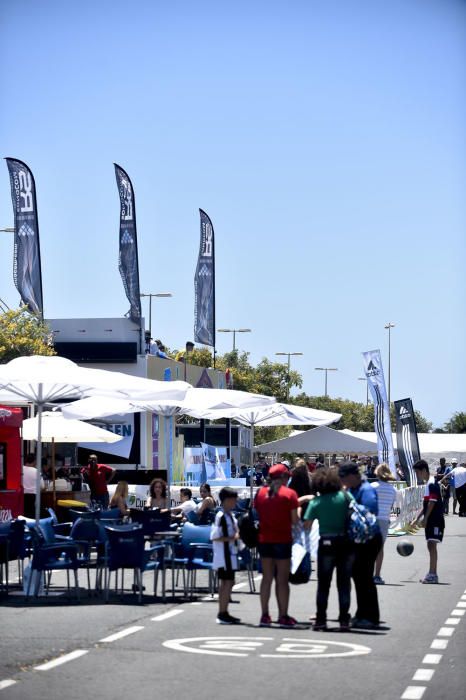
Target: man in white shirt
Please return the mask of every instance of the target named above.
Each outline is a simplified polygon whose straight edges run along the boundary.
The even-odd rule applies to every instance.
[[[35,517],[35,504],[37,489],[37,478],[36,459],[33,453],[26,454],[25,462],[23,466],[23,475],[24,505],[24,514],[28,517]],[[41,478],[41,488],[43,483]]]
[[[441,484],[445,480],[449,480],[455,490],[459,508],[459,517],[466,517],[466,469],[464,465],[457,466],[457,460],[452,458],[451,462],[453,469],[444,477],[440,481]]]
[[[180,516],[184,519],[189,512],[196,510],[197,506],[196,502],[192,499],[192,491],[188,488],[180,488],[180,495],[181,501],[180,505],[171,509],[172,514]]]

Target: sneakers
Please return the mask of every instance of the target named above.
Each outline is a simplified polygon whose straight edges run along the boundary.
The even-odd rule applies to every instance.
[[[421,583],[426,584],[439,584],[438,575],[432,573],[428,573],[424,578],[420,580]]]
[[[270,627],[272,624],[272,619],[270,615],[268,614],[263,614],[261,617],[259,624],[260,627]]]
[[[327,631],[328,629],[326,622],[324,622],[320,623],[316,621],[313,625],[312,627],[313,631]]]
[[[340,632],[349,632],[351,628],[351,626],[349,622],[344,623],[340,622]]]
[[[231,625],[240,624],[241,620],[239,618],[232,616],[227,612],[225,613],[218,613],[216,623],[217,621],[217,624],[227,625]]]
[[[378,628],[377,624],[365,619],[361,619],[353,618],[351,625],[352,628],[366,630],[373,630]]]
[[[374,584],[379,585],[384,585],[385,583],[385,581],[379,576],[374,576],[373,579]]]
[[[278,623],[281,628],[292,628],[296,626],[298,624],[296,619],[288,615],[283,615],[285,616],[282,616],[278,619]]]

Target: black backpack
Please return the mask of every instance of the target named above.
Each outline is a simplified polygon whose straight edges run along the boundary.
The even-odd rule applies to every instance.
[[[239,521],[239,528],[240,538],[247,547],[251,549],[257,547],[259,530],[253,515],[252,509],[250,509],[243,515],[242,515]]]

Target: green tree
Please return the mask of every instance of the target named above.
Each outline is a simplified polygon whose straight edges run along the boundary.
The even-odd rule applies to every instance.
[[[449,421],[445,423],[444,428],[444,432],[449,433],[466,433],[466,412],[455,412]]]
[[[0,315],[0,363],[5,363],[17,357],[33,355],[54,355],[53,338],[49,327],[37,316],[31,313],[24,306],[19,309],[8,311]]]

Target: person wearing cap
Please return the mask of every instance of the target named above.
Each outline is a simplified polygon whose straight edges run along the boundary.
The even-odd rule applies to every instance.
[[[352,626],[361,629],[374,629],[378,627],[380,622],[380,615],[377,589],[373,579],[375,563],[382,545],[382,536],[379,531],[373,538],[364,543],[354,544],[354,561],[352,575],[356,591],[357,605],[356,614],[352,621]],[[354,462],[344,462],[339,467],[339,475],[342,482],[345,487],[357,502],[365,507],[377,517],[378,513],[377,491],[362,477],[359,466]]]
[[[451,461],[452,470],[442,478],[439,482],[441,485],[447,479],[454,489],[459,508],[458,517],[466,517],[466,469],[463,465],[458,466],[458,460],[454,457]],[[455,507],[455,499],[454,497],[453,506],[453,513],[456,514]]]
[[[296,620],[288,615],[289,595],[289,578],[292,546],[292,525],[298,523],[298,498],[296,492],[286,486],[290,475],[288,468],[283,464],[275,464],[270,468],[268,476],[270,481],[270,485],[262,487],[256,495],[254,503],[259,519],[258,551],[261,558],[263,576],[260,588],[261,614],[260,627],[271,627],[272,621],[269,610],[272,583],[275,579],[275,588],[278,605],[278,622],[281,628],[290,628],[296,626]]]

